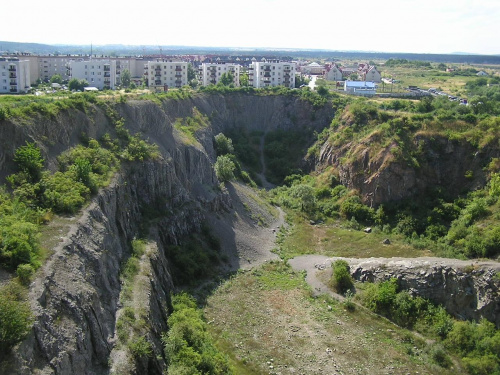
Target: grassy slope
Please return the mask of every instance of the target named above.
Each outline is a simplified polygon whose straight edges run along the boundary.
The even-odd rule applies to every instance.
[[[324,296],[313,298],[301,275],[293,272],[281,263],[277,262],[268,264],[257,270],[238,274],[222,284],[208,300],[204,311],[212,334],[216,339],[218,346],[228,354],[237,374],[292,374],[296,373],[313,374],[339,373],[346,374],[404,374],[408,373],[433,374],[462,373],[460,369],[446,370],[435,365],[429,357],[425,342],[385,320],[361,308],[353,312],[346,311],[341,303]]]

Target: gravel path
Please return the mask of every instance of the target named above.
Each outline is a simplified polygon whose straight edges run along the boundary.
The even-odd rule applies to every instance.
[[[374,268],[390,267],[391,268],[425,268],[430,269],[434,267],[450,267],[456,269],[463,269],[470,266],[487,269],[491,269],[500,272],[500,263],[493,261],[463,260],[444,258],[430,257],[408,258],[400,258],[396,257],[390,258],[348,258],[334,257],[330,258],[322,255],[313,255],[304,255],[293,258],[289,262],[293,269],[297,271],[306,271],[307,275],[306,280],[313,290],[316,295],[324,293],[337,296],[339,295],[332,293],[322,280],[318,279],[318,271],[331,268],[331,264],[336,260],[343,259],[347,261],[351,267]]]

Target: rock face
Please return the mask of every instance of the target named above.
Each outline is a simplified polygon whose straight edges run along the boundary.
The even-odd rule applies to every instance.
[[[499,300],[500,282],[496,276],[500,270],[500,264],[496,262],[476,262],[434,258],[420,258],[412,259],[392,258],[386,259],[376,258],[368,259],[348,259],[350,265],[353,278],[362,282],[367,281],[374,282],[397,278],[399,287],[413,294],[443,305],[449,313],[461,319],[469,319],[479,320],[484,317],[500,328],[500,305]]]
[[[162,374],[166,368],[159,335],[167,330],[166,313],[173,285],[164,248],[171,244],[177,244],[183,236],[199,231],[206,213],[227,210],[231,203],[227,195],[216,188],[218,183],[213,170],[215,155],[212,143],[213,135],[228,128],[242,126],[256,130],[309,126],[319,130],[328,124],[333,115],[331,107],[316,111],[315,118],[311,119],[311,105],[294,97],[263,97],[236,94],[225,97],[220,95],[200,95],[190,99],[166,101],[159,105],[146,101],[133,101],[115,105],[115,109],[125,120],[125,125],[131,133],[141,132],[144,137],[157,144],[162,155],[161,161],[127,164],[115,178],[112,184],[98,194],[79,218],[74,220],[70,231],[53,251],[30,288],[30,299],[36,319],[31,334],[16,349],[7,372],[14,374],[108,374],[110,370],[110,354],[114,346],[117,312],[120,307],[119,297],[121,289],[120,270],[131,254],[131,240],[138,235],[141,224],[146,219],[144,213],[149,208],[161,213],[150,227],[150,239],[158,250],[151,259],[150,291],[147,321],[149,329],[147,336],[154,352],[150,359],[136,361],[134,373]],[[50,169],[57,169],[57,155],[80,142],[82,136],[98,139],[106,133],[114,135],[114,128],[101,107],[92,106],[84,112],[74,109],[60,112],[55,118],[38,116],[27,123],[4,121],[0,124],[0,181],[15,170],[12,161],[15,149],[27,142],[37,142]],[[191,116],[194,107],[211,119],[212,127],[196,134],[199,142],[193,145],[182,144],[182,136],[171,126],[177,118]]]
[[[376,136],[357,144],[352,142],[336,147],[328,141],[323,145],[316,163],[316,169],[320,170],[332,165],[337,169],[340,182],[349,188],[358,190],[361,194],[365,203],[372,206],[387,202],[400,200],[411,197],[437,187],[442,187],[452,195],[456,195],[464,191],[484,186],[486,178],[483,168],[494,158],[500,156],[500,150],[496,147],[486,147],[479,152],[477,148],[465,141],[451,140],[437,134],[417,134],[413,140],[415,148],[419,150],[419,157],[411,163],[396,156],[397,144],[391,144],[378,150],[371,146],[379,141]],[[468,171],[474,171],[473,175],[466,176]]]

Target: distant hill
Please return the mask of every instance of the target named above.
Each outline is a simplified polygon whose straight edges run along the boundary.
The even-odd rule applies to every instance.
[[[92,47],[92,53],[115,56],[156,55],[160,54],[160,47],[163,54],[167,55],[190,54],[212,54],[245,56],[258,54],[262,55],[271,54],[275,56],[286,56],[310,58],[341,59],[355,59],[360,61],[378,59],[402,59],[439,62],[482,64],[500,64],[500,55],[476,55],[459,52],[451,54],[425,54],[361,51],[308,50],[284,48],[280,49],[272,48],[254,48],[190,46],[165,46],[112,44],[114,45],[96,45]],[[46,54],[90,54],[91,45],[53,45],[33,43],[24,43],[0,41],[0,53],[23,53]]]

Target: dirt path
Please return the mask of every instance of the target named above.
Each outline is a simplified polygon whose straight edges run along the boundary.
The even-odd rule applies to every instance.
[[[418,268],[431,269],[435,267],[449,267],[455,269],[463,269],[468,267],[490,269],[500,273],[500,263],[493,261],[463,260],[444,258],[430,257],[408,258],[352,258],[330,257],[312,254],[310,255],[304,255],[293,258],[289,262],[293,269],[297,271],[306,271],[307,275],[306,280],[309,285],[313,288],[315,295],[325,293],[337,297],[341,297],[330,290],[321,278],[317,277],[320,270],[331,269],[331,265],[335,260],[342,259],[346,260],[351,266],[366,268],[382,268],[386,267],[395,268]]]

